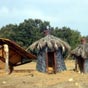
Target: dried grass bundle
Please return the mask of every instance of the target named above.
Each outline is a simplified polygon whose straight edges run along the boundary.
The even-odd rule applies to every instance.
[[[70,44],[68,44],[59,38],[55,37],[52,35],[48,35],[46,36],[43,38],[42,38],[39,40],[35,42],[31,45],[28,47],[32,50],[37,49],[39,50],[46,46],[51,49],[59,50],[57,49],[60,47],[61,47],[63,51],[63,52],[67,50],[70,50],[72,48],[68,45]]]

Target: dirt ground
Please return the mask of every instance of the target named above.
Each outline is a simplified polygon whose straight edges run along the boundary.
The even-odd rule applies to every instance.
[[[88,74],[81,74],[73,71],[72,69],[74,69],[74,61],[72,60],[68,60],[66,61],[67,71],[62,72],[55,74],[39,73],[41,72],[36,71],[36,64],[37,63],[33,62],[26,64],[14,67],[14,71],[9,75],[8,75],[3,71],[5,70],[0,70],[0,88],[88,88]]]

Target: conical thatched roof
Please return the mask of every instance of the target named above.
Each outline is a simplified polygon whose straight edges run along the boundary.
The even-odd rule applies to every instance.
[[[60,38],[55,37],[53,35],[49,35],[45,36],[44,38],[42,38],[39,40],[35,42],[31,45],[28,47],[32,50],[36,49],[39,50],[46,46],[50,49],[58,50],[59,47],[61,47],[63,51],[68,50],[70,50],[71,49],[69,45],[70,44],[68,44],[60,39]]]
[[[71,54],[76,56],[80,56],[85,59],[87,59],[88,57],[88,44],[81,44],[73,50],[72,49]]]

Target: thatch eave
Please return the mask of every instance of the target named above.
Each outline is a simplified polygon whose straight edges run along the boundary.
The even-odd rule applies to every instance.
[[[71,54],[75,56],[80,56],[84,59],[88,59],[88,44],[84,44],[83,46],[82,44],[80,45],[71,51]]]
[[[50,49],[55,49],[56,50],[61,47],[63,51],[63,52],[67,50],[70,51],[71,47],[68,45],[70,44],[68,44],[62,40],[58,38],[53,36],[54,35],[49,35],[45,36],[44,38],[42,38],[39,40],[35,42],[31,45],[30,44],[29,49],[34,50],[35,49],[39,50],[46,46]]]

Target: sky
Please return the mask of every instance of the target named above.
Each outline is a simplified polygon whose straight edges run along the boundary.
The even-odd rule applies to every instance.
[[[60,28],[64,26],[69,27],[72,29],[77,30],[81,33],[81,35],[85,36],[88,35],[88,0],[0,0],[0,28],[8,24],[18,24],[22,22],[26,19],[32,18],[33,19],[41,19],[43,21],[49,21],[51,26],[55,27],[59,27]]]

